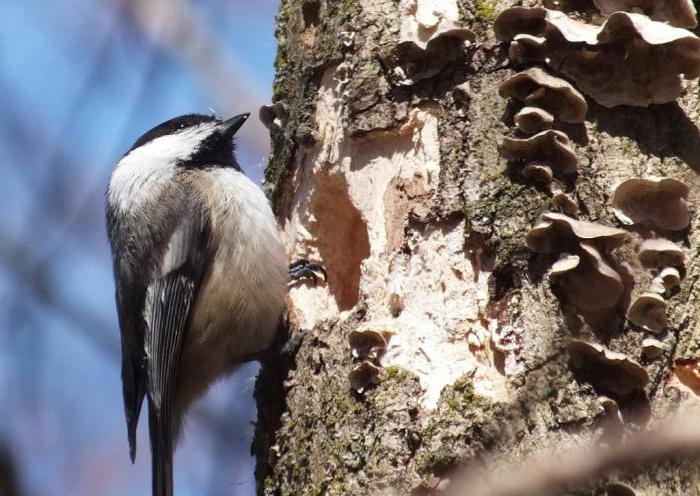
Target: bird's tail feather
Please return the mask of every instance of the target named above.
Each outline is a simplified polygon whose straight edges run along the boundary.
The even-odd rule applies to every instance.
[[[167,412],[161,410],[160,412],[149,404],[149,424],[151,445],[152,467],[152,496],[173,496],[173,450],[170,418]]]

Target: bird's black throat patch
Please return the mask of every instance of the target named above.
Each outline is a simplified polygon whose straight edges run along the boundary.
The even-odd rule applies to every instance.
[[[233,136],[228,133],[215,132],[202,141],[201,145],[193,155],[186,160],[181,161],[178,166],[190,169],[218,167],[232,167],[239,171],[241,170],[235,158],[234,152],[235,148]]]

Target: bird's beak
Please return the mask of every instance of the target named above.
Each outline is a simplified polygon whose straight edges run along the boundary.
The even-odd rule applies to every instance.
[[[251,114],[245,113],[233,117],[223,122],[222,127],[224,135],[233,136],[247,120]]]

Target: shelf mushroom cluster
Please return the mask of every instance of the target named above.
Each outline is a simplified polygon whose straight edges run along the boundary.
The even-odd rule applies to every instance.
[[[602,389],[621,396],[627,395],[637,390],[643,390],[649,381],[649,376],[646,370],[637,362],[623,354],[611,351],[599,344],[587,342],[587,341],[574,339],[568,344],[567,348],[573,368],[583,372],[589,381]]]
[[[697,13],[692,0],[667,0],[663,1],[655,0],[592,0],[596,7],[600,10],[602,14],[608,15],[618,11],[640,11],[652,19],[658,21],[665,22],[673,26],[690,29],[694,28],[698,25],[697,20]]]
[[[393,332],[387,329],[361,328],[350,332],[349,337],[349,342],[353,359],[358,360],[359,364],[355,365],[348,376],[351,388],[358,393],[361,394],[370,386],[379,382],[379,375],[381,371],[381,365],[380,360],[386,351],[390,339]]]
[[[638,258],[641,266],[650,272],[653,278],[650,287],[636,298],[627,309],[626,317],[630,322],[653,335],[663,332],[668,326],[666,299],[679,287],[685,270],[686,254],[682,247],[664,237],[670,233],[688,228],[690,221],[687,203],[689,189],[683,182],[672,178],[630,178],[615,188],[612,200],[614,214],[624,226],[638,225],[644,238],[638,250]],[[619,304],[626,289],[611,252],[631,238],[626,230],[578,220],[559,213],[544,213],[540,222],[528,232],[527,245],[533,252],[558,255],[558,259],[552,266],[548,276],[557,296],[573,306],[583,315],[612,308]],[[644,388],[649,379],[643,367],[626,356],[611,351],[598,344],[573,339],[568,346],[572,367],[584,374],[589,381],[603,390],[623,396]],[[646,359],[652,360],[662,355],[666,349],[662,341],[649,335],[642,342],[642,353]]]
[[[584,97],[568,82],[552,75],[540,68],[534,67],[518,73],[504,80],[499,87],[499,96],[522,103],[522,108],[515,114],[514,121],[518,130],[527,137],[505,137],[501,146],[501,153],[507,160],[524,162],[520,173],[527,179],[548,186],[553,195],[554,205],[563,212],[575,216],[579,210],[572,198],[565,193],[565,186],[559,178],[577,173],[578,160],[572,142],[564,132],[552,129],[556,121],[576,124],[584,122],[588,107]]]
[[[603,13],[610,13],[602,26],[591,25],[571,18],[562,12],[541,7],[515,7],[504,10],[495,20],[494,30],[499,41],[510,42],[509,57],[516,64],[542,64],[558,70],[575,82],[578,88],[602,105],[608,107],[620,105],[645,106],[670,102],[679,97],[683,89],[683,80],[700,78],[700,39],[690,31],[660,21],[672,21],[677,25],[690,26],[695,22],[690,1],[599,0],[595,2]],[[653,17],[621,10],[646,9]]]
[[[559,255],[547,274],[556,295],[584,315],[614,308],[622,302],[627,288],[611,252],[631,237],[628,231],[574,219],[579,208],[556,178],[575,173],[578,161],[570,139],[557,128],[557,122],[576,124],[586,121],[587,103],[581,92],[607,108],[622,105],[642,106],[673,101],[681,95],[684,79],[700,78],[700,38],[685,29],[697,26],[696,13],[692,0],[593,0],[605,19],[601,26],[595,26],[569,17],[562,12],[542,7],[512,7],[500,13],[494,23],[495,38],[508,43],[508,57],[514,65],[530,67],[506,79],[499,87],[500,96],[522,102],[522,107],[514,117],[515,124],[524,137],[504,137],[500,152],[507,160],[523,162],[522,175],[530,180],[550,185],[555,208],[565,213],[546,213],[527,235],[527,244],[534,252]],[[668,326],[666,298],[680,285],[684,272],[685,254],[682,248],[666,238],[670,232],[686,229],[690,222],[687,206],[688,187],[680,181],[668,178],[636,178],[625,181],[616,188],[613,199],[614,214],[624,226],[641,225],[644,239],[638,253],[640,263],[653,277],[650,287],[635,299],[626,311],[628,320],[648,332],[658,334]],[[586,372],[591,383],[617,395],[625,395],[645,387],[649,377],[641,365],[598,344],[575,339],[567,346],[573,368]],[[666,346],[652,335],[643,340],[642,353],[648,360],[663,355]],[[567,80],[554,76],[551,71],[562,74]],[[546,7],[560,2],[545,2]]]
[[[616,264],[610,252],[630,238],[626,231],[594,223],[580,221],[558,213],[544,213],[542,217],[542,221],[531,229],[527,236],[528,247],[537,253],[558,254],[560,259],[552,266],[548,278],[563,299],[584,313],[595,312],[612,308],[617,305],[624,293],[624,285],[621,277],[615,268]]]
[[[450,62],[456,60],[462,53],[464,46],[475,42],[476,36],[471,30],[459,24],[459,13],[455,3],[443,2],[437,5],[431,0],[402,0],[399,7],[403,15],[399,35],[399,41],[393,53],[393,69],[389,75],[392,84],[399,86],[410,86],[421,80],[435,76]]]
[[[681,181],[671,178],[648,177],[628,179],[615,188],[612,201],[614,214],[625,225],[640,225],[660,231],[677,231],[685,229],[689,226],[690,218],[687,205],[688,187]],[[641,265],[652,273],[653,279],[650,287],[633,302],[627,312],[628,320],[647,331],[660,334],[668,325],[666,296],[680,285],[685,263],[685,253],[681,246],[655,234],[642,241],[638,255]]]

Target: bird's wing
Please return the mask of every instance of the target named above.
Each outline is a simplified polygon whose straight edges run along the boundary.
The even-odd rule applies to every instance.
[[[149,423],[153,468],[153,496],[170,496],[172,492],[172,439],[173,431],[171,406],[175,390],[181,352],[190,313],[195,301],[198,288],[204,269],[209,237],[209,222],[201,216],[201,209],[191,208],[174,230],[163,255],[159,273],[155,275],[148,287],[146,294],[144,314],[146,325],[144,340],[144,347],[146,355],[147,391],[149,406]]]

